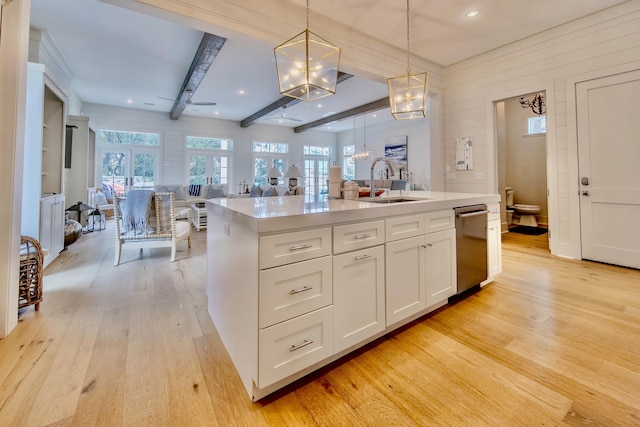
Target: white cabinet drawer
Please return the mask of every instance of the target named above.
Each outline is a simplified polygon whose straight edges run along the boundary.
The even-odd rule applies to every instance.
[[[332,304],[333,293],[332,288],[332,257],[328,256],[316,259],[260,271],[259,276],[259,327],[264,328],[275,324]]]
[[[331,227],[303,231],[260,237],[260,269],[264,269],[325,256],[331,254]]]
[[[489,210],[488,219],[488,221],[495,220],[495,219],[500,220],[500,204],[498,203],[492,203],[487,205],[487,209]]]
[[[383,219],[376,221],[372,221],[339,226],[333,227],[333,250],[334,254],[342,253],[374,246],[384,244],[385,240],[385,224]]]
[[[333,354],[333,342],[332,338],[333,324],[333,307],[329,306],[259,331],[259,357],[258,388],[264,388],[324,359]]]
[[[387,242],[421,235],[425,233],[425,218],[423,214],[417,214],[391,218],[386,219],[385,229],[386,231],[386,240]]]
[[[426,233],[429,233],[455,228],[455,213],[453,209],[449,210],[445,210],[441,211],[429,212],[425,213],[425,223]]]

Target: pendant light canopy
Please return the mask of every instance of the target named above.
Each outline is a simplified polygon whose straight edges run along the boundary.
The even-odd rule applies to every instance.
[[[306,17],[306,29],[294,37],[278,46],[274,50],[280,94],[307,101],[311,101],[335,94],[336,89],[341,49],[309,30],[309,0],[307,0]]]
[[[391,113],[395,119],[406,119],[421,118],[426,116],[428,77],[426,72],[416,74],[412,74],[410,68],[410,38],[409,0],[407,0],[407,74],[401,76],[390,78],[388,80],[389,97]]]

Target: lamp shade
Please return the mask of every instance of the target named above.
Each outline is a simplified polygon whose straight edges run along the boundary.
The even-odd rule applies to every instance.
[[[282,176],[282,174],[280,170],[278,168],[272,167],[268,172],[267,176],[269,177],[267,178],[278,178]]]
[[[297,166],[293,165],[289,167],[285,175],[286,178],[298,178],[302,177],[302,174],[300,170]]]
[[[304,31],[278,46],[274,50],[280,93],[283,95],[307,101],[318,99],[335,94],[341,50],[326,40],[310,31],[307,27]]]
[[[389,98],[391,113],[396,120],[419,118],[426,116],[426,108],[428,80],[427,73],[411,74],[410,72],[405,75],[388,79]]]

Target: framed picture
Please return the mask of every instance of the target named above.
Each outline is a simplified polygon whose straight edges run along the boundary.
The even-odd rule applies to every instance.
[[[392,162],[400,168],[404,169],[406,171],[408,168],[407,145],[407,135],[402,136],[390,138],[385,141],[385,158]]]
[[[473,153],[472,148],[473,144],[470,137],[456,138],[455,154],[456,152],[456,170],[461,171],[469,170],[473,170]]]

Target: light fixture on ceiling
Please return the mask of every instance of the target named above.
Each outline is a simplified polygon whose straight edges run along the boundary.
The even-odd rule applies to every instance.
[[[355,161],[370,161],[373,157],[373,151],[367,149],[366,142],[366,114],[363,114],[363,147],[358,151],[356,143],[355,120],[355,115],[354,118],[354,152],[351,158]]]
[[[426,116],[427,80],[427,72],[412,74],[410,68],[410,47],[409,0],[407,0],[407,73],[408,74],[388,79],[389,98],[391,113],[395,119],[406,119],[421,118]]]
[[[469,18],[473,18],[477,17],[480,13],[480,10],[476,9],[472,9],[465,13],[465,17]]]
[[[306,101],[310,101],[335,94],[336,88],[341,49],[315,34],[309,30],[309,0],[307,0],[306,15],[306,27],[304,31],[278,46],[274,50],[280,94]]]
[[[523,109],[524,108],[531,108],[532,111],[539,116],[547,113],[545,108],[546,104],[545,101],[544,94],[540,93],[534,96],[531,100],[524,98],[526,97],[521,97],[519,101]]]

